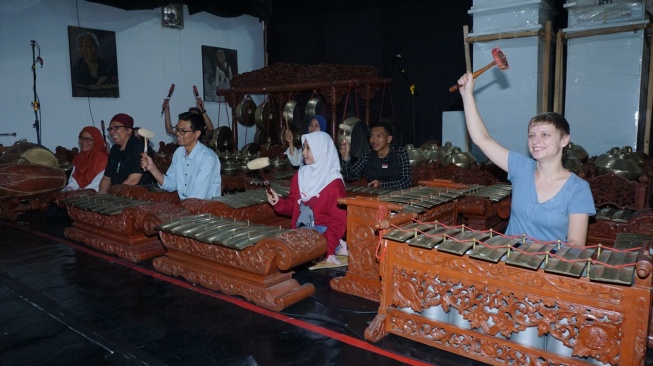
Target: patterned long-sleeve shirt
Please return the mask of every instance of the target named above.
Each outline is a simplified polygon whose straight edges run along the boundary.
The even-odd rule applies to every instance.
[[[342,161],[342,174],[346,181],[352,181],[365,176],[368,181],[379,180],[382,188],[401,189],[409,188],[412,184],[412,175],[410,162],[406,150],[401,147],[395,149],[391,147],[389,153],[383,158],[379,158],[376,152],[373,152],[369,149],[363,152],[356,162],[346,161]]]

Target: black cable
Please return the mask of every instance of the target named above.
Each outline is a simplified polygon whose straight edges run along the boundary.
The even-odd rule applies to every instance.
[[[96,128],[94,119],[91,105],[90,100],[90,96],[88,92],[87,94],[87,102],[91,120],[94,127]],[[76,16],[78,27],[78,29],[81,29],[81,25],[79,17],[79,9],[78,0],[75,1],[76,9]]]
[[[328,304],[320,300],[314,296],[311,296],[310,298],[322,305],[329,308],[339,311],[344,312],[356,314],[376,314],[379,312],[377,311],[362,311],[347,309],[339,308]]]

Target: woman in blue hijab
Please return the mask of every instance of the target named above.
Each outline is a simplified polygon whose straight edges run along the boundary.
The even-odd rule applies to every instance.
[[[285,141],[288,142],[289,148],[284,152],[287,156],[290,163],[294,166],[300,166],[304,165],[304,163],[301,150],[295,148],[293,144],[293,136],[291,130],[286,130],[284,137]],[[326,120],[323,116],[319,115],[315,115],[310,121],[307,127],[307,133],[318,131],[326,132],[327,124]]]

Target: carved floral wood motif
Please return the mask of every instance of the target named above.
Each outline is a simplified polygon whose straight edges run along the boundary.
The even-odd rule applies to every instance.
[[[348,268],[345,276],[332,279],[329,284],[334,290],[361,297],[374,301],[380,301],[381,283],[379,275],[378,249],[379,239],[378,227],[381,221],[390,219],[391,208],[384,210],[379,210],[380,201],[375,198],[365,197],[352,197],[339,200],[339,203],[347,205],[347,224]],[[455,225],[457,215],[456,202],[448,202],[437,206],[416,217],[420,220],[431,221],[438,221],[448,225]],[[389,207],[402,208],[402,205],[394,206],[386,205]],[[350,205],[354,202],[365,206]]]
[[[191,238],[176,235],[165,232],[159,233],[168,252],[163,256],[155,259],[153,263],[155,269],[166,274],[183,277],[190,282],[231,295],[240,295],[262,307],[275,311],[279,311],[312,295],[315,289],[312,283],[301,285],[292,278],[291,268],[318,258],[326,253],[326,239],[315,230],[307,229],[299,229],[285,232],[270,238],[266,238],[241,251],[216,244],[203,243]]]
[[[494,365],[586,365],[588,358],[607,364],[618,365],[643,365],[645,360],[650,318],[651,286],[653,258],[649,253],[652,242],[648,242],[641,248],[632,286],[615,285],[591,281],[585,277],[575,278],[508,265],[504,262],[493,263],[443,252],[436,249],[430,250],[386,239],[386,249],[379,268],[382,281],[382,292],[378,314],[365,332],[365,337],[374,342],[391,333]],[[563,351],[545,347],[549,344],[559,344]],[[536,339],[525,341],[521,336],[528,333]],[[357,202],[350,202],[348,208],[357,207]]]

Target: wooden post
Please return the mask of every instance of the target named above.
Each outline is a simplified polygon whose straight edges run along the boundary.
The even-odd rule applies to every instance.
[[[469,27],[470,26],[467,25],[463,26],[464,47],[466,66],[466,70],[467,72],[471,72],[472,68],[470,51],[470,47],[468,41]]]
[[[652,117],[651,115],[653,107],[653,93],[651,88],[653,88],[653,71],[651,66],[653,58],[653,41],[649,45],[648,73],[648,83],[647,90],[646,107],[645,126],[644,133],[643,152],[650,155],[650,147],[651,125]],[[644,41],[646,42],[646,37],[644,37]]]
[[[563,112],[564,84],[564,74],[563,70],[564,66],[563,62],[564,50],[564,38],[563,33],[560,29],[557,34],[556,47],[555,77],[555,84],[553,106],[553,111],[562,114]]]
[[[542,87],[543,91],[541,109],[539,112],[546,111],[550,111],[550,103],[549,99],[551,79],[551,60],[552,38],[552,25],[551,21],[547,21],[545,26],[544,41],[544,45],[543,76]]]

